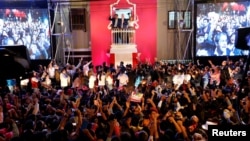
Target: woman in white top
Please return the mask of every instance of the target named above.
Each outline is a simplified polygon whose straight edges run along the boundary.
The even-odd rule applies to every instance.
[[[107,70],[106,76],[105,80],[106,78],[106,85],[108,89],[108,90],[112,90],[113,88],[114,81],[113,78],[112,74],[110,70]]]
[[[67,74],[66,68],[63,68],[62,72],[60,74],[60,87],[63,88],[68,87],[70,85],[70,81],[71,81],[70,75]]]
[[[98,87],[102,89],[103,87],[104,89],[105,83],[105,78],[106,76],[104,71],[101,71],[98,75]]]
[[[55,77],[55,70],[58,68],[57,65],[54,64],[55,61],[53,59],[49,64],[47,70],[48,74],[51,79],[54,79]]]
[[[130,16],[128,22],[128,28],[134,29],[138,29],[138,27],[139,27],[137,23],[139,20],[138,16],[137,15],[135,19],[134,16]]]
[[[88,85],[91,92],[94,92],[95,85],[96,77],[95,72],[94,74],[93,70],[90,70],[89,73],[89,80]]]
[[[129,81],[129,77],[128,76],[125,72],[125,70],[121,70],[119,75],[117,76],[117,80],[119,80],[119,87],[122,87],[127,85]]]
[[[138,17],[138,15],[135,19],[134,16],[130,16],[128,22],[128,29],[132,31],[129,33],[129,43],[134,43],[134,33],[135,35],[134,29],[140,28],[138,27],[140,26],[136,23],[139,21]]]

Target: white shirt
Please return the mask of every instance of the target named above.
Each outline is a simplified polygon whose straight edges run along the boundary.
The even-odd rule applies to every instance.
[[[108,85],[113,85],[113,79],[110,75],[106,77],[106,81]]]
[[[115,20],[114,27],[117,27],[118,21],[117,17]]]
[[[129,20],[128,23],[128,27],[134,27],[134,26],[136,22],[137,21],[131,20]]]
[[[90,89],[93,89],[95,85],[96,77],[95,75],[91,75],[89,78],[89,84],[88,84]]]
[[[119,74],[117,78],[119,81],[119,86],[122,86],[127,85],[127,84],[129,80],[128,75],[124,73],[120,74]]]
[[[48,71],[47,71],[50,78],[55,78],[55,68],[53,67],[48,68]]]
[[[187,83],[191,80],[191,75],[189,74],[185,74],[184,77],[184,82]]]
[[[29,80],[30,79],[24,79],[20,81],[20,85],[23,86],[28,86]]]
[[[105,86],[105,78],[106,78],[105,74],[101,74],[101,75],[100,79],[98,75],[98,86]]]
[[[182,85],[185,78],[184,74],[178,74],[174,75],[172,80],[174,85],[177,85],[176,89],[177,89]]]
[[[63,88],[69,86],[70,80],[70,76],[66,74],[62,73],[60,73],[60,86]]]
[[[88,76],[88,73],[90,69],[89,66],[90,65],[92,61],[89,62],[84,65],[83,66],[83,72],[85,76]]]

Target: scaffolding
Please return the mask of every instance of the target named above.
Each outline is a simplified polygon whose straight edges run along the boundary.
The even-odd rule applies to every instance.
[[[194,58],[193,51],[194,50],[193,45],[194,47],[193,40],[194,20],[194,0],[174,0],[174,8],[176,12],[176,14],[180,12],[181,13],[183,14],[178,15],[174,15],[177,17],[175,34],[175,49],[176,54],[175,55],[178,61],[179,60],[187,60],[192,59]],[[186,28],[185,27],[186,24],[190,24],[190,27]],[[189,22],[191,23],[186,23]]]
[[[55,58],[58,63],[67,64],[70,60],[68,59],[70,59],[69,55],[72,53],[70,51],[73,45],[73,41],[72,36],[71,29],[69,21],[70,14],[69,9],[70,11],[70,6],[69,4],[65,4],[65,2],[62,3],[62,2],[58,0],[51,3],[49,3],[49,10],[50,8],[53,12],[53,16],[51,28],[52,41],[55,40],[55,41],[53,44],[55,45],[54,52],[54,60]],[[68,55],[66,57],[65,54],[65,50],[68,51]]]

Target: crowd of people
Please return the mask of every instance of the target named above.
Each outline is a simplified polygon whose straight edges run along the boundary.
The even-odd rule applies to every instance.
[[[250,121],[250,116],[249,112],[250,106],[249,83],[250,73],[247,74],[244,80],[244,59],[234,61],[227,59],[220,64],[216,64],[209,60],[208,65],[200,64],[199,60],[186,64],[179,62],[175,64],[156,60],[154,63],[143,62],[139,62],[137,66],[125,65],[123,62],[118,66],[102,64],[95,66],[90,62],[84,61],[81,59],[78,64],[66,64],[60,67],[54,59],[46,66],[38,65],[29,78],[21,80],[20,84],[8,84],[1,86],[0,91],[1,95],[0,100],[0,141],[78,141],[82,140],[89,141],[125,141],[129,140],[138,141],[192,141],[208,141],[208,125],[249,125]]]

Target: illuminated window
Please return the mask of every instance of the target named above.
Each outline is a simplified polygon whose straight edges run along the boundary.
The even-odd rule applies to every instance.
[[[175,29],[179,28],[184,29],[191,29],[192,27],[191,11],[169,11],[168,14],[168,28],[171,29]]]

